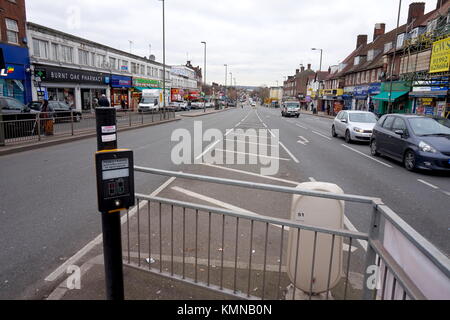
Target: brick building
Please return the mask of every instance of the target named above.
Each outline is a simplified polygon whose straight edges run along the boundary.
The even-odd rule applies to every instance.
[[[31,76],[26,34],[26,12],[24,0],[0,0],[0,60],[1,64],[0,83],[0,96],[6,96],[15,98],[23,103],[28,103],[31,99]]]

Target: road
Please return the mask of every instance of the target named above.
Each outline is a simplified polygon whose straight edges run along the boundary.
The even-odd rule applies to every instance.
[[[450,216],[448,212],[450,201],[450,178],[435,174],[407,172],[400,164],[384,158],[371,158],[367,144],[345,144],[344,140],[330,137],[331,120],[302,114],[300,119],[282,119],[279,110],[247,107],[197,118],[185,118],[181,121],[121,133],[118,146],[134,149],[136,165],[177,171],[181,170],[243,179],[245,175],[208,166],[175,166],[171,160],[171,151],[175,144],[169,140],[174,130],[184,128],[193,134],[194,122],[202,120],[204,129],[216,128],[224,132],[240,124],[239,128],[262,128],[264,123],[268,128],[280,130],[280,139],[284,146],[280,152],[281,164],[276,178],[301,182],[312,180],[335,183],[341,187],[346,193],[379,197],[408,223],[448,255],[450,251]],[[96,209],[96,195],[93,156],[96,149],[96,139],[87,139],[75,142],[7,156],[0,157],[1,172],[0,239],[2,246],[0,258],[0,299],[13,299],[20,298],[55,269],[84,246],[101,232],[100,217]],[[181,181],[174,185],[179,188],[164,191],[163,196],[172,196],[179,194],[192,201],[196,195],[209,193],[210,197],[237,207],[276,217],[289,218],[289,200],[278,196],[268,200],[263,193],[253,193],[252,198],[219,187],[208,189],[197,183],[188,184]],[[165,182],[168,178],[136,174],[136,191],[149,194]],[[368,212],[357,206],[349,206],[347,214],[348,218],[359,231],[366,231],[369,219]],[[233,169],[255,172],[256,168],[247,168],[241,165]],[[270,183],[264,178],[255,176],[252,180]],[[209,143],[204,141],[203,146],[205,151]],[[183,189],[192,192],[180,194]]]

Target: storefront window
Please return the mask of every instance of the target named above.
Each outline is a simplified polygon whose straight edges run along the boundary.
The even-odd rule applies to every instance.
[[[49,101],[59,101],[64,102],[70,106],[70,107],[75,108],[75,98],[74,89],[72,88],[47,88],[48,98]]]
[[[2,79],[0,79],[0,95],[2,96],[11,97],[16,99],[23,103],[25,102],[25,96],[23,82],[18,80]]]

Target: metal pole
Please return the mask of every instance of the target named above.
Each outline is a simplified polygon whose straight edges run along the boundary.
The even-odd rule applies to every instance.
[[[166,75],[166,71],[165,52],[165,0],[162,0],[163,6],[163,106],[164,120],[166,117],[166,79],[165,81]]]
[[[227,64],[223,65],[225,66],[225,96],[227,96],[227,79],[228,73],[227,69],[228,65]]]
[[[102,225],[103,245],[105,270],[106,298],[109,300],[124,300],[124,292],[123,269],[121,231],[120,212],[110,213],[106,212],[102,212]],[[98,151],[111,150],[117,149],[117,140],[106,143],[102,141],[102,128],[107,127],[116,126],[116,112],[115,108],[97,108],[96,113],[97,133]]]
[[[5,146],[5,133],[4,129],[5,127],[3,121],[3,116],[0,111],[0,146]]]
[[[322,67],[322,63],[323,53],[323,49],[320,49],[321,52],[320,57],[320,66],[319,71],[321,71]]]
[[[207,84],[206,75],[207,77],[206,68],[206,59],[207,51],[206,46],[207,46],[206,42],[202,42],[204,45],[204,87],[206,92],[206,89]],[[206,114],[206,99],[204,99],[204,111]]]
[[[392,60],[390,74],[390,88],[388,100],[388,108],[387,113],[391,113],[392,106],[392,102],[391,95],[392,97],[393,80],[392,75],[393,77],[393,71],[395,64],[396,53],[397,49],[398,35],[400,20],[402,1],[403,0],[399,0],[399,4],[398,15],[396,33],[395,37],[393,58]]]

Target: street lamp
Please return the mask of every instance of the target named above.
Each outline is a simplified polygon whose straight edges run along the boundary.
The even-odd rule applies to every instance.
[[[323,49],[313,48],[311,49],[314,51],[319,51],[320,49],[320,66],[319,71],[321,71],[322,67],[322,61],[323,53]]]
[[[399,0],[399,5],[397,23],[394,45],[394,50],[390,71],[390,87],[388,101],[388,108],[387,113],[391,113],[393,108],[393,104],[391,99],[393,87],[393,74],[395,63],[395,59],[396,57],[398,33],[400,22],[401,10],[402,4],[402,0]]]
[[[230,74],[230,83],[231,81],[230,86],[231,88],[233,85],[233,76],[232,72],[228,73]]]
[[[166,72],[165,53],[165,0],[160,0],[158,1],[162,1],[162,9],[163,29],[163,106],[164,120],[166,117],[166,112],[165,114],[166,104]]]
[[[203,44],[204,44],[204,83],[205,93],[206,91],[207,82],[206,79],[206,56],[207,50],[206,52],[207,44],[205,41],[200,42]],[[206,99],[204,99],[204,111],[206,114]],[[205,94],[206,96],[206,93]]]
[[[228,65],[226,64],[224,64],[225,68],[225,96],[227,96],[227,82],[228,70],[227,72]]]

